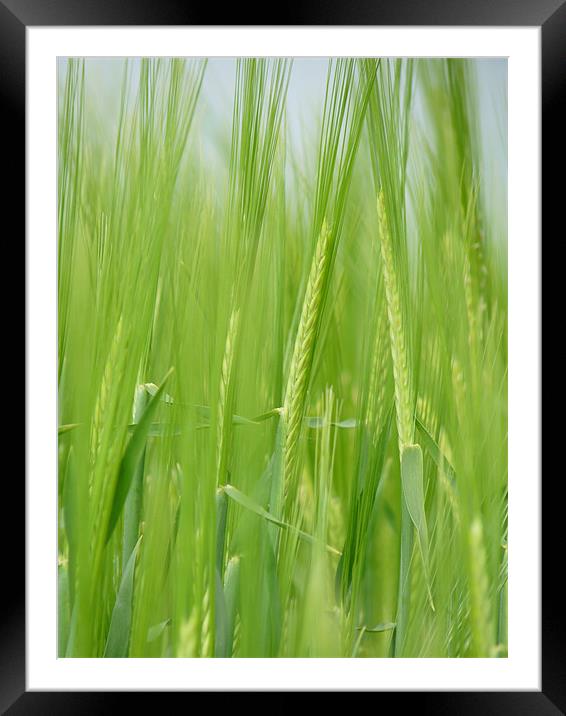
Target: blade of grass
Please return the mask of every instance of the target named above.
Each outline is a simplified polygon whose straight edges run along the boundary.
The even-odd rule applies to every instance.
[[[171,619],[169,618],[151,627],[148,631],[147,641],[151,642],[155,641],[160,638],[165,631],[167,627],[169,627],[171,623]]]
[[[229,561],[225,572],[224,581],[224,598],[226,609],[226,634],[227,652],[226,656],[232,656],[234,643],[234,631],[238,607],[240,583],[240,560],[239,556],[234,556]]]
[[[107,658],[123,658],[128,656],[128,652],[132,619],[132,602],[135,566],[138,549],[142,538],[140,536],[130,556],[123,574],[113,610],[103,656]]]
[[[131,484],[128,491],[124,507],[123,547],[122,552],[122,564],[126,565],[137,541],[139,536],[142,507],[143,489],[143,481],[145,457],[145,445],[135,468]],[[147,404],[147,397],[145,391],[138,389],[134,403],[134,423],[138,424],[142,418]]]
[[[255,502],[232,485],[226,484],[222,488],[227,495],[241,506],[261,517],[272,524],[282,529],[296,532],[301,539],[310,544],[317,544],[318,542],[314,537],[290,524],[278,519],[273,515]],[[331,553],[337,555],[341,555],[340,551],[329,545],[325,545],[326,549]]]
[[[454,470],[447,458],[442,452],[434,439],[423,423],[417,417],[415,422],[423,441],[424,446],[430,454],[438,468],[444,470],[446,476],[454,486],[456,482],[456,475]]]
[[[148,403],[131,436],[121,460],[106,533],[106,543],[110,539],[122,511],[134,475],[143,454],[148,433],[151,426],[151,421],[159,403],[160,395],[164,388],[167,380],[173,371],[172,367],[165,376],[159,389]]]
[[[428,595],[431,607],[434,612],[434,605],[431,592],[428,539],[428,534],[424,504],[423,469],[422,451],[419,445],[408,445],[403,448],[401,456],[401,477],[404,500],[411,519],[417,532],[420,550],[424,566]]]
[[[70,628],[70,606],[68,566],[60,564],[58,567],[58,588],[57,592],[58,598],[58,656],[64,656],[66,652]]]

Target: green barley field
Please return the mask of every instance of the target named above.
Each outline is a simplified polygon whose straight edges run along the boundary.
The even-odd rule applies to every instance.
[[[58,651],[64,657],[507,657],[507,327],[506,66],[477,60],[339,59],[283,59],[150,59],[68,60],[59,61],[58,182]]]

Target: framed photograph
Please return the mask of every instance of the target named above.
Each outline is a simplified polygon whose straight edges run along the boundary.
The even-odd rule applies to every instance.
[[[10,527],[7,604],[1,615],[1,707],[9,713],[108,710],[108,691],[380,691],[380,697],[415,695],[430,713],[561,713],[566,707],[559,580],[555,550],[560,541],[556,480],[545,483],[543,510],[541,456],[541,221],[549,228],[559,205],[557,182],[541,178],[560,166],[566,9],[559,0],[523,4],[436,2],[416,10],[410,3],[356,3],[319,10],[308,5],[278,17],[279,24],[243,13],[236,24],[209,25],[210,15],[173,2],[89,3],[0,0],[1,96],[11,160],[5,202],[26,217],[26,482],[11,480],[6,504],[25,506],[25,526]]]

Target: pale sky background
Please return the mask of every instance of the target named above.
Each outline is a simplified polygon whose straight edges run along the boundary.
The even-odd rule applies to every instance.
[[[506,201],[507,193],[507,60],[503,58],[480,58],[474,60],[478,84],[478,115],[480,120],[483,162],[482,173],[483,195],[485,203]],[[209,58],[192,133],[192,140],[201,144],[207,162],[211,163],[211,169],[225,168],[228,149],[223,142],[230,137],[236,63],[235,58]],[[314,135],[321,112],[329,58],[294,58],[286,105],[287,110],[288,136],[296,156],[300,156],[301,145]],[[118,117],[118,98],[121,87],[124,59],[120,58],[88,58],[86,63],[87,99],[94,103],[90,106],[99,116],[100,121],[116,122]],[[59,58],[59,81],[64,75],[66,58]],[[139,67],[139,58],[132,58],[131,65],[134,77]]]
[[[307,123],[318,110],[323,99],[328,63],[328,58],[294,58],[287,99],[287,112],[289,123],[298,129],[302,123]],[[220,116],[231,117],[235,75],[235,58],[209,58],[201,95],[201,110],[208,106],[216,117]],[[498,94],[506,98],[507,92],[507,60],[503,58],[482,58],[474,60],[478,78],[480,111],[479,113],[489,132],[498,129],[490,126],[495,117],[495,112],[503,109],[497,107]],[[87,79],[90,87],[100,93],[102,98],[110,100],[120,90],[123,62],[122,58],[88,58],[86,66]],[[138,61],[135,57],[133,63],[134,72]],[[61,64],[63,69],[65,59],[62,59]]]

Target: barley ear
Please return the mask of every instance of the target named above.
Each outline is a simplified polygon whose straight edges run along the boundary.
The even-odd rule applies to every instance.
[[[283,471],[284,499],[294,486],[298,455],[298,444],[301,426],[304,414],[316,339],[323,303],[323,292],[330,262],[330,243],[331,233],[325,220],[318,238],[310,271],[292,357],[290,370],[285,394],[283,415],[285,429]]]
[[[407,356],[407,352],[401,307],[399,285],[393,254],[393,246],[386,213],[383,192],[378,193],[377,206],[383,270],[389,324],[390,342],[394,376],[394,384],[397,424],[400,446],[413,444],[414,425],[413,412],[411,408],[411,391]]]
[[[226,482],[225,475],[226,459],[228,447],[228,432],[232,418],[229,399],[230,395],[235,343],[239,325],[239,309],[233,309],[230,316],[221,370],[219,389],[217,424],[216,461],[217,485],[221,485]]]

